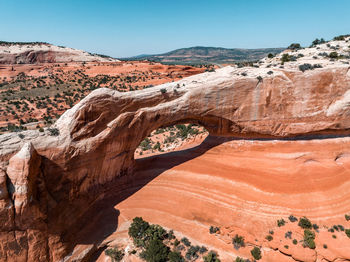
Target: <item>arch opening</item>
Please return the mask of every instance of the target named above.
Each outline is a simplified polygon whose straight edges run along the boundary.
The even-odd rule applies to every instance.
[[[147,136],[143,139],[139,145],[135,150],[134,155],[134,159],[137,159],[151,156],[156,155],[187,148],[198,145],[210,134],[205,127],[201,125],[194,121],[185,121],[187,122],[174,124],[175,125],[162,126],[154,130]]]

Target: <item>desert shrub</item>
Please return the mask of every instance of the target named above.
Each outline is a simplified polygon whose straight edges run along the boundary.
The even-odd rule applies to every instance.
[[[290,247],[288,245],[284,245],[284,248],[288,249]]]
[[[174,244],[174,246],[178,246],[180,243],[181,242],[177,239],[175,239]]]
[[[346,214],[345,213],[345,217],[346,221],[350,221],[350,215]]]
[[[209,232],[211,233],[209,234],[214,234],[220,231],[220,228],[218,227],[210,226]]]
[[[337,238],[336,235],[332,235],[332,236],[335,240]]]
[[[298,241],[296,239],[292,239],[294,240],[292,241],[294,245],[297,245]]]
[[[302,48],[301,47],[299,43],[292,43],[288,48],[288,49],[295,50]]]
[[[305,72],[307,70],[312,70],[316,68],[322,68],[322,65],[318,64],[310,65],[312,64],[304,63],[306,64],[299,65],[299,70],[303,72]]]
[[[251,253],[254,259],[256,260],[260,260],[262,256],[261,257],[261,252],[260,248],[256,247],[254,247],[251,251]]]
[[[265,237],[268,241],[272,241],[273,240],[273,236],[272,235],[268,235]]]
[[[170,252],[169,252],[168,256],[168,260],[171,262],[183,262],[185,261],[183,257],[180,252],[174,251]]]
[[[338,227],[340,231],[344,231],[345,230],[344,226],[340,225],[338,225]]]
[[[291,221],[289,222],[295,222],[299,220],[295,217],[296,216],[291,215],[290,215],[288,219]]]
[[[156,150],[160,150],[161,148],[160,142],[158,140],[157,142],[154,146],[153,149]]]
[[[316,38],[312,43],[311,47],[312,46],[314,46],[325,43],[327,42],[322,38],[320,39]]]
[[[323,248],[326,249],[329,247],[325,244],[323,244]]]
[[[275,55],[271,53],[269,53],[267,57],[269,58],[273,58]]]
[[[236,257],[235,262],[245,262],[248,261],[240,257]]]
[[[345,233],[350,239],[350,229],[345,229]]]
[[[184,245],[188,247],[191,246],[191,242],[187,239],[189,238],[183,237],[181,240],[181,241]]]
[[[267,73],[268,75],[272,75],[273,73],[273,71],[268,71]]]
[[[49,134],[51,136],[58,136],[59,134],[59,130],[56,128],[48,128]]]
[[[41,126],[39,129],[39,132],[44,132],[44,130]]]
[[[260,76],[257,77],[258,82],[262,82],[263,80],[264,79]]]
[[[140,257],[150,262],[166,262],[168,259],[169,252],[170,250],[169,249],[161,240],[157,239],[153,239],[151,240],[150,240],[144,251],[141,252]]]
[[[341,41],[345,40],[345,35],[339,35],[341,36],[337,36],[332,39],[336,41]]]
[[[304,242],[303,246],[305,247],[309,247],[311,249],[315,249],[316,246],[315,245],[314,238],[315,240],[315,233],[308,229],[305,229],[304,232]]]
[[[282,65],[283,64],[286,62],[290,62],[291,60],[291,56],[287,53],[285,54],[283,54],[281,58]]]
[[[151,140],[150,139],[146,137],[140,144],[140,146],[143,151],[148,150],[152,148],[151,144]]]
[[[173,230],[169,230],[168,234],[167,232],[167,237],[169,240],[176,239],[175,234],[174,236],[174,231]]]
[[[124,252],[122,250],[118,250],[118,248],[110,248],[106,250],[105,251],[105,255],[110,257],[112,261],[113,262],[117,262],[121,261],[124,256]]]
[[[234,246],[235,249],[239,249],[240,247],[244,247],[245,245],[244,238],[243,236],[239,236],[237,233],[233,239],[232,237],[232,242]]]
[[[199,251],[200,247],[198,246],[190,246],[190,247],[187,251],[185,257],[187,258],[185,259],[191,260],[191,259],[195,260],[199,257],[197,253]]]
[[[167,93],[167,90],[165,88],[161,88],[163,89],[160,89],[161,93],[163,94]]]
[[[319,228],[320,227],[316,224],[314,224],[313,223],[312,228],[317,231]]]
[[[339,57],[338,53],[334,51],[335,52],[331,52],[328,56],[330,58],[337,59]]]
[[[312,228],[312,224],[310,220],[308,218],[304,217],[303,217],[301,218],[300,219],[298,225],[299,226],[304,229],[310,229]]]
[[[292,237],[292,233],[293,232],[289,231],[285,233],[285,238],[287,238],[291,239]]]
[[[200,246],[199,253],[202,254],[203,254],[209,250],[204,246],[202,246],[201,248]]]
[[[215,251],[211,251],[208,253],[209,254],[203,257],[204,262],[220,262],[220,258],[219,260],[218,255]]]
[[[277,220],[277,223],[278,227],[284,226],[285,224],[285,220],[283,219],[279,219],[281,220]]]
[[[18,133],[19,138],[23,139],[23,138],[26,136],[20,133],[19,135]]]

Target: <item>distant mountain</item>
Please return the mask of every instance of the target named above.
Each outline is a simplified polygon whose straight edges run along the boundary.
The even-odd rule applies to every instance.
[[[272,48],[250,49],[245,49],[233,48],[233,49],[214,47],[206,47],[196,46],[198,47],[183,48],[168,52],[163,54],[151,55],[141,55],[129,58],[131,60],[151,60],[164,63],[187,64],[205,64],[209,63],[228,64],[237,62],[250,61],[255,61],[260,59],[266,56],[270,53],[274,54],[282,52],[286,48]]]
[[[85,51],[80,50],[61,46],[56,46],[48,43],[42,42],[10,42],[0,41],[0,64],[26,64],[45,63],[78,62],[88,62],[92,61],[105,62],[114,62],[119,60],[107,56],[96,54],[92,54]]]

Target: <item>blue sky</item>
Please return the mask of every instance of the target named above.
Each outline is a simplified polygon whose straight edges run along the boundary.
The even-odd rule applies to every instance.
[[[65,0],[0,0],[1,19],[0,28],[0,40],[7,41],[44,41],[58,45],[62,45],[117,57],[123,57],[144,54],[160,53],[183,47],[198,46],[210,46],[234,48],[284,47],[293,42],[298,42],[304,45],[309,45],[316,37],[328,39],[341,34],[350,34],[350,0],[169,0]]]

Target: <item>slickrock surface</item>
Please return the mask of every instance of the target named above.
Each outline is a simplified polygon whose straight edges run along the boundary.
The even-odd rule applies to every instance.
[[[121,243],[127,238],[127,228],[134,216],[142,216],[145,220],[171,228],[177,233],[186,235],[194,244],[207,246],[219,252],[223,261],[231,261],[237,256],[251,259],[250,251],[254,245],[263,247],[263,261],[316,261],[333,261],[336,257],[341,261],[350,260],[350,239],[342,232],[330,233],[323,226],[343,225],[349,229],[350,221],[345,221],[344,214],[349,213],[350,197],[350,171],[349,138],[343,138],[290,141],[260,141],[221,139],[210,137],[196,148],[138,160],[134,180],[121,190],[125,195],[125,200],[114,206],[120,213],[118,220],[118,231],[107,238],[106,242],[116,239]],[[297,217],[307,216],[312,222],[320,226],[320,233],[316,233],[316,250],[304,248],[300,242],[303,238],[303,232],[296,222],[292,223],[287,218],[292,214]],[[231,240],[237,234],[245,236],[246,248],[234,249]],[[220,234],[209,234],[209,226],[220,226]],[[269,234],[269,230],[274,230],[273,241],[269,242],[264,238]],[[278,227],[276,221],[282,218],[287,221],[285,226]],[[292,231],[292,239],[284,238],[287,231]],[[292,243],[293,239],[299,240],[297,246]],[[322,244],[327,244],[328,248],[324,249]],[[331,238],[334,233],[338,239]]]
[[[245,68],[228,67],[136,92],[121,93],[105,88],[96,90],[60,117],[53,127],[42,133],[35,131],[0,135],[0,157],[2,170],[0,174],[1,204],[0,216],[9,218],[0,228],[0,256],[16,261],[56,261],[79,261],[94,254],[111,233],[125,231],[127,222],[134,216],[142,216],[220,250],[225,262],[236,253],[248,257],[249,250],[242,250],[243,254],[233,251],[229,240],[236,229],[246,232],[250,248],[253,243],[260,246],[268,229],[273,226],[277,218],[292,214],[300,216],[305,215],[320,224],[338,223],[349,210],[349,174],[348,149],[350,129],[349,87],[350,81],[349,65],[340,60],[324,63],[323,67],[303,72],[294,67],[281,68],[277,67]],[[134,161],[134,152],[142,140],[156,128],[178,123],[196,123],[205,127],[212,136],[201,149],[178,155],[166,155]],[[328,255],[316,249],[316,253],[303,255],[303,251],[264,246],[263,253],[265,261],[289,261],[307,256],[309,262],[332,256],[343,260],[349,258],[347,247],[329,243]],[[210,223],[223,228],[221,234],[207,236]],[[259,141],[263,139],[289,138],[288,141]],[[249,139],[245,140],[223,141],[219,137]],[[323,236],[315,241],[329,241],[327,236]],[[336,241],[346,238],[343,231]]]
[[[106,57],[102,57],[98,55],[94,55],[84,51],[76,49],[65,47],[56,46],[51,44],[45,43],[8,43],[0,43],[0,64],[28,64],[43,63],[86,62],[96,61],[105,62],[109,61],[114,62],[119,61],[112,58]]]

